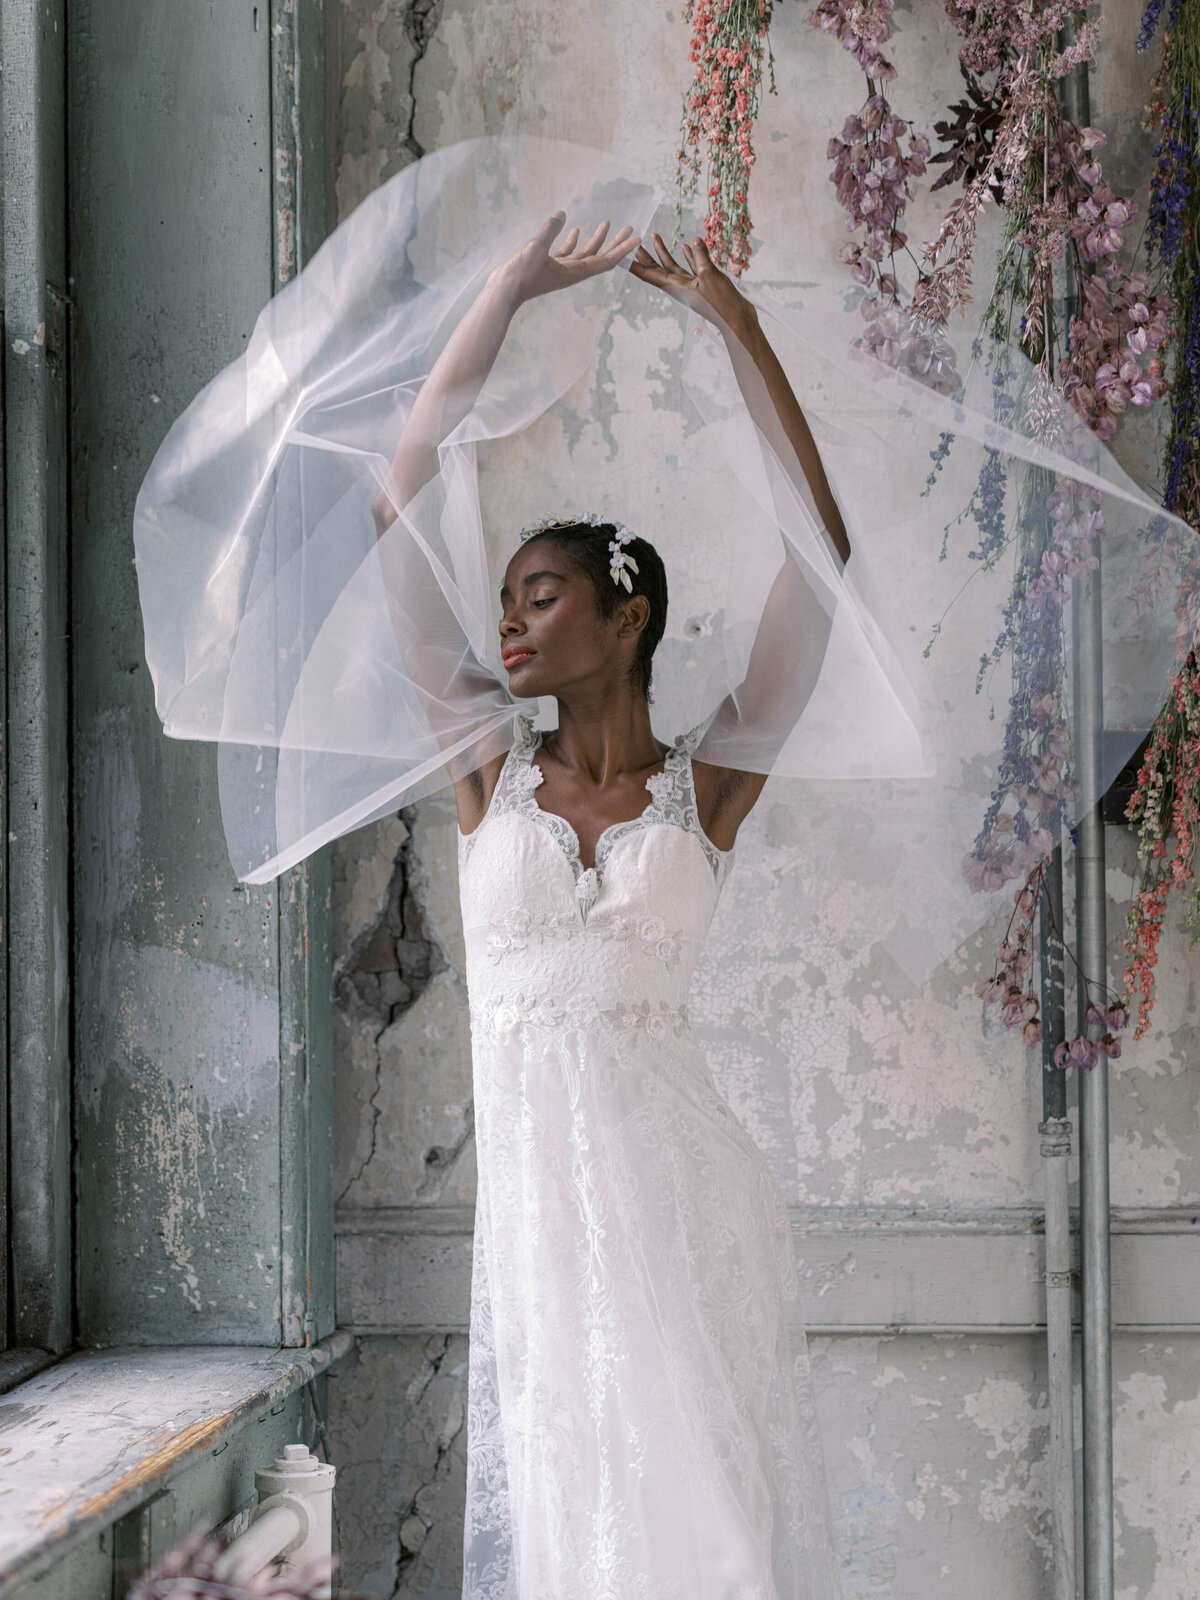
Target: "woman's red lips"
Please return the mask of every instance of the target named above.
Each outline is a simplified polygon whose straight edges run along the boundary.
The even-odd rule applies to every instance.
[[[521,647],[502,652],[502,660],[506,668],[511,668],[523,661],[532,658],[537,652]]]

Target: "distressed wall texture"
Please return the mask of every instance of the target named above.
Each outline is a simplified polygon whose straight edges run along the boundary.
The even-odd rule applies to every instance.
[[[693,998],[693,1017],[725,1096],[766,1153],[794,1205],[814,1327],[924,1322],[927,1332],[818,1332],[811,1342],[847,1596],[899,1600],[935,1592],[987,1600],[1031,1600],[1046,1592],[1045,1363],[1041,1338],[1018,1328],[1037,1318],[1034,1239],[1040,1205],[1038,1068],[1009,1037],[983,1031],[973,983],[990,962],[997,929],[965,942],[919,987],[897,965],[867,885],[830,883],[821,875],[822,830],[850,826],[870,841],[870,816],[817,809],[774,781],[747,825]],[[341,1512],[348,1582],[383,1597],[458,1596],[465,1439],[464,1275],[475,1181],[469,1042],[458,919],[454,806],[443,794],[341,842],[335,854],[337,1189],[340,1209],[339,1316],[360,1332],[358,1353],[331,1375],[331,1430],[342,1467]],[[574,138],[629,156],[671,182],[687,32],[676,10],[603,0],[583,8],[552,0],[329,0],[337,95],[331,156],[340,216],[420,152],[482,133],[522,132]],[[686,619],[703,614],[708,575],[688,563],[684,532],[694,487],[671,470],[689,426],[679,383],[679,330],[630,279],[617,298],[595,374],[525,435],[480,460],[485,520],[498,534],[561,505],[609,505],[664,546],[672,579],[672,618],[663,648],[667,676],[683,661]],[[1118,1316],[1126,1322],[1200,1324],[1185,1295],[1200,1182],[1194,957],[1179,922],[1165,934],[1154,1032],[1113,1068],[1112,1190],[1122,1233]],[[1200,1469],[1200,1338],[1179,1334],[1118,1334],[1115,1346],[1119,1600],[1181,1600],[1200,1591],[1200,1548],[1188,1482]],[[752,207],[765,242],[755,273],[797,276],[793,257],[808,236],[841,237],[823,150],[862,95],[858,69],[793,6],[778,6],[772,32],[779,97],[764,97]],[[1145,167],[1148,143],[1139,128],[1151,62],[1135,55],[1136,6],[1108,4],[1102,64],[1092,80],[1092,118],[1108,131],[1111,180],[1119,189]],[[953,40],[940,5],[898,6],[894,103],[926,130],[960,89]],[[1133,840],[1109,829],[1111,966],[1118,973]],[[912,208],[914,239],[935,232],[939,206],[925,191]],[[1131,471],[1152,473],[1152,428],[1125,445]],[[570,472],[546,474],[543,446],[566,438]],[[902,559],[887,573],[901,610],[910,601]],[[915,1262],[909,1284],[896,1279],[896,1260]]]

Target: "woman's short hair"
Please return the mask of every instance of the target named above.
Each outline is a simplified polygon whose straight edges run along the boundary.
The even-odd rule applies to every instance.
[[[622,584],[614,583],[610,569],[611,555],[608,544],[616,537],[617,529],[612,523],[571,523],[545,529],[529,536],[524,542],[552,541],[593,585],[599,616],[609,619],[629,593]],[[655,547],[640,536],[635,536],[621,547],[637,562],[638,571],[629,573],[632,584],[632,594],[645,596],[649,603],[649,617],[639,636],[631,670],[634,682],[649,702],[653,653],[664,634],[668,603],[665,567]]]

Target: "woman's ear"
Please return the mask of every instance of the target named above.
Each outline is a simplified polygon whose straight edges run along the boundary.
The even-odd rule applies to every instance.
[[[644,595],[634,595],[623,604],[619,613],[620,624],[618,632],[620,636],[638,635],[643,630],[650,617],[650,603]]]

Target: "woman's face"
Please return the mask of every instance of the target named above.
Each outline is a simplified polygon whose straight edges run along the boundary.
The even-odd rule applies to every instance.
[[[516,697],[560,695],[590,679],[598,689],[628,673],[640,630],[636,617],[649,606],[643,597],[634,597],[607,619],[600,616],[592,583],[551,539],[536,539],[521,547],[508,564],[501,593],[500,647],[511,693]]]

